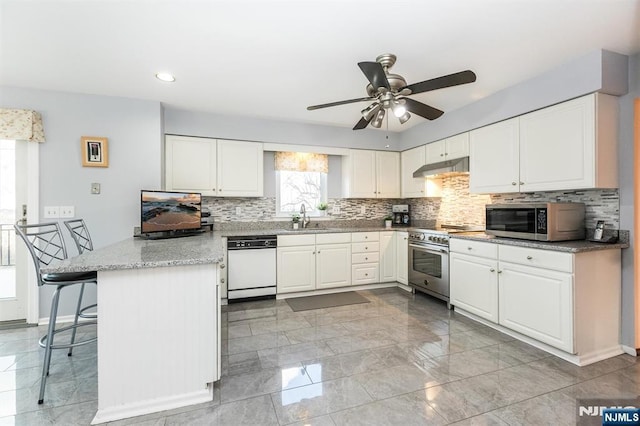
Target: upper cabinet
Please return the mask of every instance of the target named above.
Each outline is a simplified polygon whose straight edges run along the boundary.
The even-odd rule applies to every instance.
[[[430,143],[425,146],[426,152],[426,160],[425,164],[430,164],[469,156],[469,133],[466,132],[461,134],[454,136],[445,139]]]
[[[259,197],[263,195],[263,147],[261,143],[166,135],[165,148],[165,189],[171,191],[180,191],[199,192],[206,196]]]
[[[349,155],[343,157],[342,167],[343,189],[343,197],[348,198],[398,198],[400,194],[400,154],[396,152],[361,150],[350,150]]]
[[[475,130],[470,133],[470,190],[477,193],[498,192],[525,192],[574,189],[617,188],[617,103],[614,97],[601,94],[592,94]]]
[[[441,197],[441,187],[442,181],[439,179],[429,179],[422,177],[414,178],[413,173],[418,169],[426,164],[426,145],[417,147],[401,152],[401,198],[431,197]]]

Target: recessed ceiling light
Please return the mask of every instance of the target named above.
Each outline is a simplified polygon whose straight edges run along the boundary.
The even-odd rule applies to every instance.
[[[175,78],[172,74],[160,72],[161,73],[156,73],[156,78],[162,81],[167,82],[175,82]]]

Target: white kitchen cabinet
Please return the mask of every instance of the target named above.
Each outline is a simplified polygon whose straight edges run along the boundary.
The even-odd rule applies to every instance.
[[[498,322],[498,253],[496,245],[489,243],[481,243],[465,241],[452,240],[450,259],[450,303],[456,307],[460,308],[493,322]]]
[[[351,285],[351,243],[342,243],[340,244],[322,244],[316,245],[316,289],[339,287],[343,287]]]
[[[519,128],[518,117],[470,131],[470,165],[469,187],[471,193],[495,193],[518,192],[519,186]]]
[[[460,310],[515,332],[524,338],[530,338],[547,345],[542,347],[578,365],[586,365],[622,353],[619,340],[620,322],[621,253],[619,249],[603,250],[572,253],[451,238],[450,246],[451,303]]]
[[[217,145],[215,140],[206,138],[188,137],[166,135],[165,148],[165,188],[169,191],[198,192],[211,197],[217,195],[216,174],[216,167]]]
[[[228,287],[227,285],[228,275],[227,270],[228,272],[227,264],[228,266],[227,255],[227,237],[222,237],[222,246],[224,247],[223,252],[223,258],[218,265],[219,273],[218,272],[220,282],[219,286],[220,292],[220,299],[227,299],[227,291]]]
[[[358,232],[351,234],[352,248],[351,246],[352,258],[352,285],[370,284],[379,282],[380,258],[380,232]]]
[[[282,293],[306,291],[314,290],[316,281],[316,264],[315,245],[299,246],[277,247],[277,293]]]
[[[393,282],[397,280],[396,260],[396,253],[397,249],[396,244],[396,231],[380,231],[380,260],[379,264],[380,270],[380,282]]]
[[[398,231],[396,234],[396,276],[397,281],[403,284],[408,285],[408,232]]]
[[[424,145],[401,152],[400,156],[401,162],[401,198],[431,197],[440,197],[442,193],[442,180],[435,178],[423,178],[425,177],[414,178],[413,173],[418,169],[426,164],[426,147]]]
[[[330,233],[328,234],[310,234],[278,236],[277,259],[277,293],[285,293],[307,291],[326,288],[349,286],[351,282],[351,233]]]
[[[592,94],[536,111],[508,120],[470,131],[470,192],[479,193],[523,192],[617,187],[617,102],[615,97],[602,94]]]
[[[225,140],[217,140],[217,174],[218,196],[235,197],[259,197],[263,196],[263,143],[239,141]]]
[[[165,143],[165,190],[172,191],[199,192],[206,196],[253,197],[263,196],[263,145],[260,143],[167,135]]]
[[[430,164],[469,156],[469,133],[465,132],[448,138],[430,143],[426,145],[426,160],[425,164]]]
[[[400,155],[396,152],[361,150],[350,150],[349,155],[343,157],[343,195],[347,198],[398,198],[400,193]]]
[[[500,266],[499,295],[499,323],[506,327],[570,353],[574,353],[573,330],[573,274],[545,269],[530,267],[501,261]]]

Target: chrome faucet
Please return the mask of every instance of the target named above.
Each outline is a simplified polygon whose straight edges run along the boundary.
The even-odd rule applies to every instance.
[[[307,226],[310,222],[310,218],[306,216],[306,211],[304,203],[302,203],[301,206],[300,210],[300,214],[302,214],[302,227],[303,229],[307,227]]]

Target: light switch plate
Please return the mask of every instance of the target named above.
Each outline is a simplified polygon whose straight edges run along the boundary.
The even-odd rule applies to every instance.
[[[44,218],[59,218],[60,216],[60,207],[58,206],[45,206],[44,209]]]
[[[362,205],[364,206],[361,206],[360,211],[360,213],[364,215],[365,213],[366,215],[366,206]]]
[[[340,213],[340,206],[336,205],[332,207],[331,215],[339,215]]]
[[[75,210],[74,206],[60,206],[60,218],[73,218],[75,215]]]

